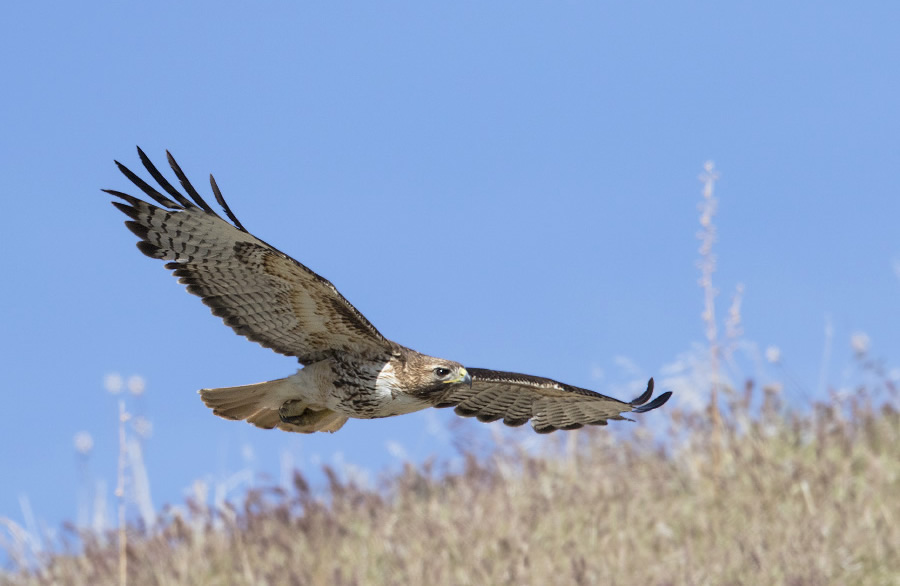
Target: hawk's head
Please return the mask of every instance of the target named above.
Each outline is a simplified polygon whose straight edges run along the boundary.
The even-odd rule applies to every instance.
[[[420,396],[427,395],[447,389],[449,385],[463,383],[471,386],[472,380],[464,366],[456,362],[411,352],[406,358],[402,367],[396,370],[396,377],[405,391]]]

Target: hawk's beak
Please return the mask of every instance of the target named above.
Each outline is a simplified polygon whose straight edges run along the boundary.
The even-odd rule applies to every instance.
[[[458,372],[456,377],[452,379],[449,379],[442,381],[446,384],[467,384],[471,389],[472,385],[472,380],[471,376],[464,367],[461,367]]]

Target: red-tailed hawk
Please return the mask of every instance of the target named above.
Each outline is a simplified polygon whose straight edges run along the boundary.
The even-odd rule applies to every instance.
[[[201,197],[169,153],[167,160],[187,195],[176,189],[138,148],[139,159],[165,195],[116,160],[119,170],[158,206],[119,191],[103,190],[124,201],[112,203],[130,218],[125,225],[141,239],[136,246],[147,256],[169,261],[165,266],[235,332],[279,353],[295,357],[304,367],[287,378],[249,385],[198,391],[203,401],[220,417],[247,421],[259,427],[305,433],[337,430],[351,417],[365,419],[399,415],[431,407],[453,407],[459,415],[518,426],[530,420],[537,433],[576,429],[586,425],[604,425],[628,412],[643,413],[663,405],[672,394],[667,391],[648,403],[654,390],[651,378],[646,391],[630,403],[541,377],[464,366],[456,362],[425,355],[386,339],[329,281],[248,232],[229,208],[212,176],[210,182],[215,198],[231,223],[219,216]]]

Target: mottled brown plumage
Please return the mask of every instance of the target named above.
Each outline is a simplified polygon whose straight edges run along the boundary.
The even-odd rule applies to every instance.
[[[244,386],[201,390],[201,398],[217,415],[231,419],[243,419],[257,426],[299,432],[336,431],[351,417],[364,419],[397,415],[426,408],[455,406],[458,414],[486,421],[502,420],[509,425],[521,425],[531,420],[535,430],[542,433],[591,425],[605,425],[608,419],[625,419],[621,413],[649,411],[664,404],[672,393],[664,393],[648,403],[654,386],[651,378],[647,391],[632,402],[623,402],[594,392],[540,377],[481,369],[468,369],[453,361],[427,356],[388,340],[324,278],[248,232],[230,209],[211,175],[210,182],[215,198],[230,222],[220,217],[203,199],[168,152],[168,161],[187,196],[175,188],[138,148],[139,159],[165,194],[116,161],[121,172],[158,206],[119,191],[103,190],[122,200],[112,203],[130,218],[125,225],[139,237],[138,248],[149,257],[170,261],[165,266],[235,332],[281,354],[295,357],[305,367],[287,378]]]

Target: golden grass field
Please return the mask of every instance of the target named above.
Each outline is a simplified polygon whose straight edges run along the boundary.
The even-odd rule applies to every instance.
[[[151,535],[131,526],[128,537],[128,582],[134,584],[722,584],[900,584],[900,418],[897,411],[862,395],[800,413],[784,410],[774,389],[756,392],[750,383],[742,393],[723,394],[722,418],[672,412],[661,431],[639,423],[628,438],[601,428],[554,434],[558,441],[533,454],[515,443],[522,433],[503,434],[491,456],[468,454],[463,471],[441,474],[434,465],[413,466],[385,479],[377,490],[356,487],[326,469],[332,483],[324,494],[313,494],[302,474],[297,471],[292,492],[277,489],[253,491],[240,508],[216,512],[194,504],[187,516],[171,516]],[[3,583],[96,585],[117,583],[119,561],[114,536],[103,545],[89,533],[79,554],[48,556],[39,572],[6,574]]]

